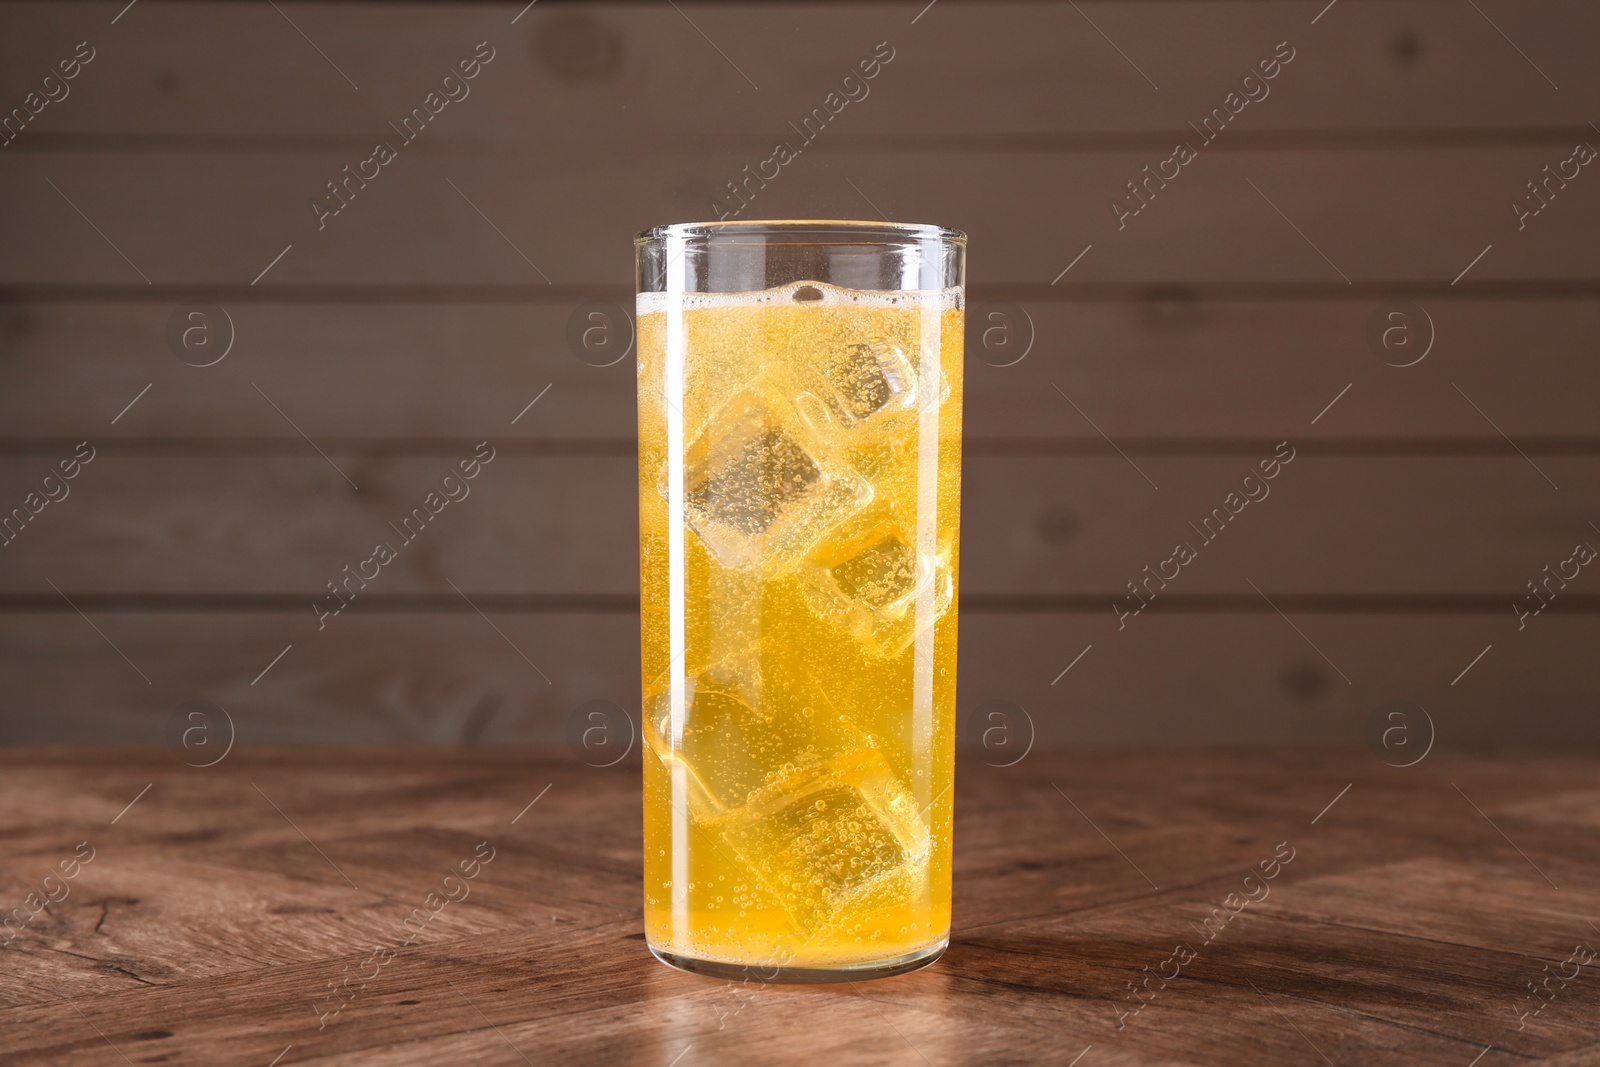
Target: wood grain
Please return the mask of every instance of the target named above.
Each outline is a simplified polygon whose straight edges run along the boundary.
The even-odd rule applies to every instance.
[[[1446,594],[1498,596],[1504,610],[1584,541],[1600,546],[1597,459],[1540,455],[1535,466],[1501,442],[1498,456],[1324,456],[1298,453],[1265,481],[1258,465],[1274,457],[1273,444],[1261,441],[1254,452],[1215,457],[1161,455],[969,456],[964,462],[962,595],[969,597],[1018,596],[1129,597],[1128,582],[1148,595],[1251,595],[1247,578],[1278,595],[1409,596]],[[638,592],[637,461],[631,456],[519,456],[500,453],[469,482],[456,476],[472,445],[426,459],[349,455],[325,440],[326,459],[298,438],[274,457],[99,454],[28,526],[8,528],[0,595],[55,595],[50,582],[72,594],[300,595],[306,606],[361,570],[347,591],[363,595],[451,594],[450,581],[471,594],[632,596]],[[0,460],[0,502],[19,507],[55,465],[45,455]],[[1581,573],[1553,598],[1600,595],[1600,585]],[[398,557],[380,568],[365,563],[380,542]],[[1181,544],[1197,554],[1190,565],[1164,564]],[[431,492],[442,510],[434,516],[423,504]]]
[[[1004,698],[1036,713],[1039,745],[1343,743],[1362,737],[1389,700],[1415,700],[1437,717],[1439,747],[1594,745],[1591,655],[1600,594],[1579,579],[1523,631],[1511,603],[1599,519],[1595,337],[1600,297],[1591,240],[1600,212],[1586,171],[1519,230],[1510,200],[1594,131],[1593,5],[1278,0],[824,4],[338,4],[0,4],[0,107],[14,106],[83,39],[98,51],[71,86],[0,153],[0,507],[12,507],[81,440],[100,449],[95,465],[0,554],[0,740],[150,742],[179,703],[200,696],[241,712],[255,742],[553,742],[583,699],[637,700],[632,361],[588,367],[568,349],[567,320],[587,300],[632,307],[631,234],[658,222],[708,217],[724,184],[761,159],[880,40],[896,57],[747,208],[745,217],[907,217],[970,231],[962,715]],[[327,632],[317,632],[309,600],[482,439],[500,449],[496,465]],[[306,203],[483,39],[497,58],[322,231]],[[1281,440],[1300,458],[1148,608],[1119,632],[1111,606]],[[1297,50],[1270,88],[1120,230],[1107,205],[1282,40]],[[1387,367],[1369,347],[1369,317],[1400,299],[1423,306],[1436,342],[1418,366]],[[216,367],[186,367],[169,348],[169,316],[197,303],[225,306],[236,345]],[[995,309],[1026,318],[1034,340],[1022,362],[984,342]]]
[[[765,155],[788,121],[808,113],[882,39],[897,50],[862,102],[848,106],[828,139],[977,139],[1019,134],[1041,139],[1139,135],[1159,148],[1212,107],[1282,39],[1298,51],[1265,100],[1245,111],[1251,131],[1327,136],[1352,131],[1404,132],[1406,137],[1585,126],[1599,82],[1583,42],[1600,30],[1593,8],[1577,0],[1552,0],[1531,10],[1493,10],[1494,24],[1446,0],[1350,0],[1320,20],[1293,1],[1090,3],[1080,12],[1047,3],[945,1],[923,18],[920,4],[685,3],[682,14],[647,3],[584,4],[582,10],[534,9],[512,24],[523,4],[397,4],[385,12],[383,44],[374,42],[368,5],[280,4],[358,86],[357,92],[270,8],[144,2],[142,11],[105,30],[119,5],[6,4],[9,33],[0,53],[4,99],[19,98],[55,59],[89,34],[102,51],[67,101],[46,111],[17,147],[42,144],[35,134],[150,140],[182,138],[202,150],[225,150],[244,141],[292,146],[342,138],[365,150],[385,122],[413,104],[481,40],[492,40],[498,55],[473,84],[473,94],[441,115],[441,139],[511,144],[742,141]],[[1494,31],[1496,24],[1561,87],[1557,92]]]
[[[1438,757],[1402,772],[1353,753],[1126,754],[1089,761],[1037,754],[1003,771],[966,759],[957,775],[955,913],[951,951],[935,966],[904,978],[826,989],[744,986],[677,974],[650,960],[640,935],[637,766],[598,770],[539,752],[278,751],[245,748],[203,771],[161,755],[34,749],[5,751],[0,817],[15,828],[0,840],[0,895],[18,901],[81,840],[96,850],[63,899],[8,946],[0,993],[7,1062],[227,1064],[416,1064],[440,1062],[783,1063],[905,1064],[1030,1063],[1146,1065],[1336,1063],[1584,1063],[1600,1053],[1592,1023],[1600,992],[1585,967],[1518,1029],[1528,985],[1598,936],[1585,920],[1600,902],[1593,835],[1600,818],[1592,759]],[[495,849],[466,900],[451,904],[320,1029],[317,1002],[480,841]],[[1290,853],[1260,899],[1206,940],[1198,928],[1263,860]],[[1133,1015],[1127,987],[1164,967],[1176,941],[1196,955]]]
[[[935,219],[970,233],[988,282],[1049,284],[1089,244],[1096,246],[1075,269],[1081,280],[1128,282],[1451,282],[1492,242],[1498,246],[1472,271],[1478,279],[1595,279],[1597,267],[1583,236],[1600,222],[1600,197],[1582,195],[1576,182],[1520,232],[1509,204],[1544,167],[1567,157],[1545,146],[1205,152],[1121,230],[1107,203],[1158,156],[1147,150],[993,157],[954,150],[890,154],[861,148],[821,159],[802,156],[750,202],[754,216],[784,218],[872,218],[872,203],[897,218]],[[751,160],[733,149],[653,149],[609,144],[591,153],[403,155],[322,229],[307,205],[353,157],[320,149],[286,156],[241,150],[226,156],[89,151],[65,157],[19,154],[0,176],[0,196],[28,208],[0,219],[0,236],[14,251],[0,267],[0,284],[250,283],[290,245],[294,246],[260,284],[627,284],[632,274],[632,234],[665,220],[713,218],[712,198]],[[127,261],[83,220],[73,203],[120,247]],[[642,171],[662,176],[641,184]]]
[[[1037,749],[1124,749],[1150,745],[1317,746],[1374,744],[1395,724],[1390,762],[1404,762],[1402,744],[1460,752],[1498,744],[1533,750],[1600,745],[1592,698],[1600,685],[1592,615],[1544,614],[1520,631],[1508,605],[1480,615],[1348,602],[1339,611],[1275,596],[1287,619],[1244,586],[1245,596],[1220,604],[1159,602],[1120,630],[1108,603],[1090,601],[1074,612],[965,611],[962,621],[958,705],[966,745],[982,748],[984,730],[1000,725],[982,758],[1003,764],[1033,738]],[[319,631],[309,605],[220,600],[204,611],[192,603],[109,605],[73,597],[93,625],[70,609],[0,614],[1,743],[39,745],[64,737],[122,744],[156,744],[188,700],[208,700],[227,710],[242,744],[353,744],[372,737],[385,743],[560,744],[585,701],[611,701],[637,724],[640,688],[638,618],[628,605],[511,605],[474,598],[492,623],[461,602],[440,598],[431,609],[362,601]]]
[[[1052,386],[1058,386],[1124,449],[1184,448],[1278,434],[1350,448],[1372,438],[1382,447],[1462,437],[1513,455],[1460,390],[1533,454],[1555,446],[1550,438],[1600,438],[1600,413],[1588,399],[1600,386],[1589,340],[1600,332],[1600,300],[1420,300],[1433,325],[1435,346],[1415,367],[1386,366],[1367,348],[1367,321],[1385,298],[1257,300],[1213,299],[1181,286],[1148,288],[1141,297],[1056,303],[970,298],[964,424],[969,444],[1043,438],[1106,446]],[[633,440],[636,422],[634,360],[603,367],[585,364],[569,350],[566,324],[584,301],[599,298],[632,312],[632,296],[599,292],[547,304],[433,305],[222,302],[232,321],[235,349],[213,367],[183,364],[168,348],[167,324],[174,311],[214,300],[79,304],[20,302],[0,307],[0,367],[14,387],[0,394],[0,449],[21,438],[159,439],[166,448],[189,440],[200,455],[221,441],[302,440],[251,385],[255,382],[316,439],[363,439],[363,451],[423,450],[440,437],[527,441]],[[551,392],[513,426],[509,421],[548,385]],[[152,392],[116,422],[114,417],[148,384]],[[1353,388],[1324,418],[1316,418],[1347,384]]]

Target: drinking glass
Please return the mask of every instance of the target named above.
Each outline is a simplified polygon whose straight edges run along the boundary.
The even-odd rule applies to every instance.
[[[819,983],[903,973],[936,960],[949,940],[955,707],[965,234],[936,226],[842,221],[738,222],[660,226],[636,238],[644,778],[645,926],[650,951],[674,967],[725,978]]]

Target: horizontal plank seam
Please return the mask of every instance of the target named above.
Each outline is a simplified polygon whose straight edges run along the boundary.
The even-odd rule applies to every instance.
[[[1114,446],[1103,438],[1086,436],[968,437],[961,448],[965,457],[1024,457],[1073,456],[1089,458],[1135,455],[1173,458],[1255,456],[1274,447],[1279,439],[1272,437],[1217,436],[1120,436]],[[1586,457],[1600,455],[1600,435],[1545,435],[1518,437],[1515,447],[1497,436],[1331,437],[1296,440],[1297,453],[1323,457],[1518,458],[1518,450],[1525,455]],[[97,438],[94,447],[109,454],[195,459],[252,457],[267,458],[304,458],[304,439],[297,437],[124,437]],[[465,437],[372,437],[321,437],[317,444],[326,454],[344,457],[393,458],[456,457],[463,449],[469,450],[482,439]],[[636,437],[511,438],[495,441],[498,452],[519,457],[636,458]],[[0,457],[56,456],[81,444],[81,437],[0,437]]]
[[[935,153],[1027,155],[1064,155],[1166,150],[1191,135],[1187,128],[1062,131],[1063,130],[841,134],[807,150],[834,157]],[[1226,154],[1265,151],[1423,151],[1551,145],[1565,147],[1588,136],[1589,128],[1582,124],[1541,124],[1525,126],[1456,126],[1255,130],[1233,133],[1209,151]],[[168,153],[279,156],[326,155],[368,150],[371,138],[359,133],[340,134],[120,131],[37,131],[18,143],[14,153],[43,156],[90,153],[155,155]],[[659,156],[674,156],[771,148],[760,132],[705,136],[686,135],[641,145]],[[468,136],[419,144],[410,154],[435,158],[470,157],[515,147],[517,140]],[[556,136],[539,139],[548,147],[586,148],[600,142],[593,138]]]
[[[55,592],[0,593],[0,615],[70,614],[77,610],[128,613],[173,613],[306,614],[318,592],[288,593],[73,592],[71,605]],[[1273,598],[1280,609],[1312,614],[1395,614],[1476,615],[1510,613],[1512,598],[1504,593],[1378,594],[1284,593]],[[514,614],[639,614],[639,598],[634,594],[553,593],[540,594],[471,593],[473,602],[487,612]],[[1123,594],[1109,591],[1091,594],[962,593],[960,607],[967,614],[1107,614]],[[366,593],[346,609],[355,614],[470,615],[476,610],[452,594]],[[1274,614],[1276,609],[1253,594],[1166,594],[1146,607],[1155,614]],[[1582,616],[1600,615],[1600,594],[1568,594],[1546,606],[1549,613]]]
[[[1172,301],[1220,301],[1369,303],[1373,301],[1407,298],[1461,303],[1489,299],[1591,300],[1600,297],[1600,278],[1558,277],[1517,279],[1469,279],[1452,286],[1448,280],[1391,279],[1350,284],[1306,281],[1176,279],[1162,282],[1091,281],[979,283],[967,286],[967,304],[998,301],[1044,304],[1102,303],[1115,304]],[[634,291],[631,286],[602,282],[546,285],[432,282],[289,284],[252,286],[243,283],[162,283],[138,286],[96,282],[0,283],[0,303],[111,303],[171,305],[176,302],[206,301],[244,305],[325,305],[358,304],[432,306],[463,304],[554,305],[570,306],[589,300],[608,300],[627,306],[633,302]]]

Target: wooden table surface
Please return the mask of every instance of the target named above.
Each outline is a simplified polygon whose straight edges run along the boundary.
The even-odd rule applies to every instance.
[[[594,770],[565,755],[499,750],[239,750],[212,768],[188,768],[165,753],[11,749],[0,753],[0,908],[15,915],[0,957],[0,1062],[7,1064],[653,1064],[1226,1064],[1230,1065],[1600,1063],[1600,839],[1600,794],[1594,758],[1443,756],[1400,770],[1367,753],[1189,752],[1031,756],[1009,769],[964,761],[957,786],[955,925],[951,949],[937,965],[905,977],[829,988],[745,987],[673,972],[647,955],[641,928],[638,764]],[[29,893],[59,898],[30,916]],[[466,861],[475,879],[446,881]],[[395,931],[415,912],[415,934]]]

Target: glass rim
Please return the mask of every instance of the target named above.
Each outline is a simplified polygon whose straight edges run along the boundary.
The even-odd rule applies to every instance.
[[[640,232],[635,237],[636,247],[673,238],[694,240],[729,234],[826,238],[830,236],[886,245],[936,239],[964,247],[968,235],[962,231],[933,224],[853,220],[728,220],[724,221],[662,224]]]

